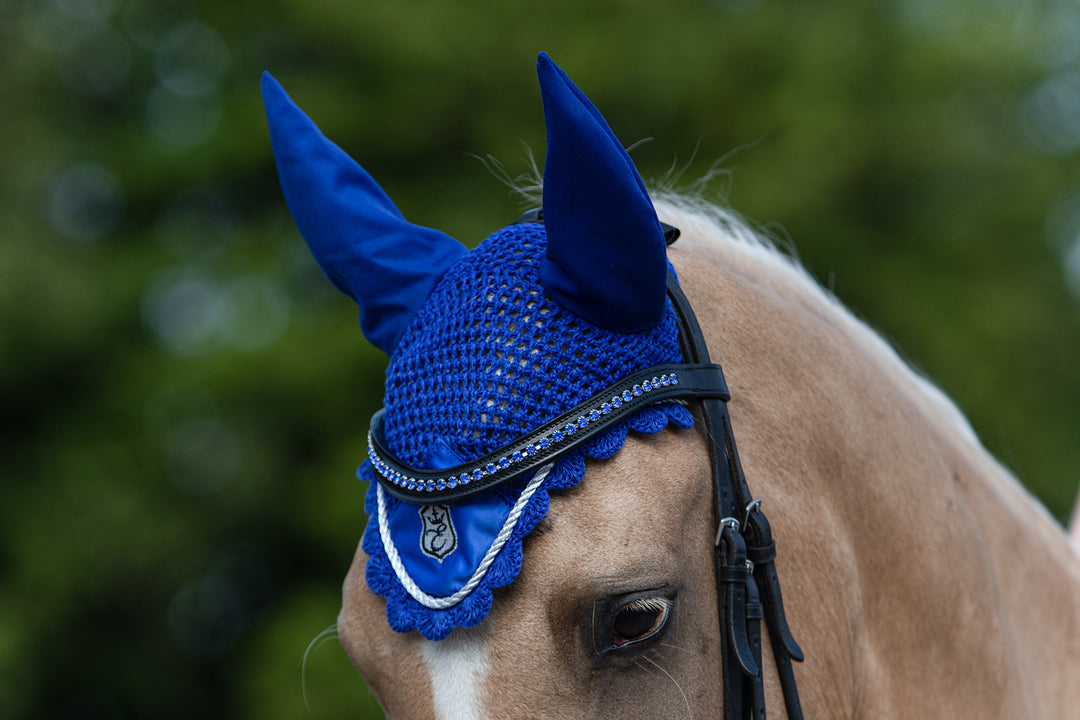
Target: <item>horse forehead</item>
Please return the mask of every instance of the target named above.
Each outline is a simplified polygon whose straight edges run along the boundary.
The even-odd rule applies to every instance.
[[[654,435],[630,434],[621,450],[609,463],[595,468],[590,476],[593,480],[588,488],[597,502],[619,505],[630,504],[641,514],[641,501],[659,500],[657,509],[673,509],[700,495],[702,488],[708,490],[709,486],[700,482],[702,472],[708,468],[709,460],[704,440],[698,430],[683,430],[670,428]]]
[[[699,502],[710,500],[711,488],[708,482],[709,459],[704,441],[697,431],[669,429],[655,435],[629,435],[621,450],[610,460],[590,462],[584,481],[571,492],[553,493],[544,540],[552,546],[547,554],[553,564],[565,563],[574,555],[596,559],[591,565],[606,565],[604,553],[640,553],[649,549],[677,551],[681,542],[682,520]],[[534,565],[544,561],[537,556]],[[525,561],[528,566],[530,559],[527,553]]]

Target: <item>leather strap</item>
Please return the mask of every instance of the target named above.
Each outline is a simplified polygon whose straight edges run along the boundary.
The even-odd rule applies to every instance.
[[[443,504],[482,493],[523,475],[557,459],[644,406],[665,400],[711,398],[722,400],[729,397],[721,367],[707,363],[682,363],[653,366],[626,377],[551,421],[482,458],[447,469],[429,470],[411,466],[396,458],[386,445],[383,434],[383,409],[372,417],[368,440],[369,456],[385,491],[398,498],[416,504]]]
[[[761,662],[760,620],[766,619],[789,720],[803,720],[801,707],[791,662],[803,660],[803,653],[792,636],[786,620],[774,561],[776,549],[768,522],[757,501],[753,499],[740,463],[725,399],[703,399],[704,423],[712,456],[716,519],[722,524],[715,555],[721,631],[724,636],[724,687],[726,720],[766,720]],[[681,321],[680,340],[684,358],[687,362],[710,363],[707,346],[691,306],[677,282],[669,275],[668,294]],[[742,591],[734,590],[738,576],[733,564],[738,556],[748,560],[753,571],[743,570]]]
[[[800,662],[804,660],[803,652],[793,637],[785,617],[778,575],[775,568],[776,547],[771,535],[771,528],[759,505],[748,514],[746,526],[749,537],[748,556],[755,568],[754,574],[760,586],[764,613],[789,720],[802,720],[803,716],[794,676],[792,661]]]
[[[748,640],[754,658],[759,668],[761,668],[761,633],[760,622],[764,615],[764,609],[761,602],[757,584],[752,573],[747,576],[747,598]],[[745,677],[744,681],[747,687],[745,692],[749,700],[744,707],[744,715],[746,720],[765,720],[765,704],[763,678],[763,671],[754,675]]]

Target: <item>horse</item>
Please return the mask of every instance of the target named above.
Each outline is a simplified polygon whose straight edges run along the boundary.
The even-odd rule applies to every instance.
[[[797,264],[728,210],[673,194],[654,191],[650,199],[659,221],[682,232],[666,254],[714,359],[722,363],[731,395],[727,406],[742,468],[771,520],[787,618],[806,659],[793,667],[805,718],[1074,717],[1080,704],[1080,554],[1063,529],[983,447],[963,415],[940,390],[909,367],[886,342],[827,293]],[[586,460],[582,482],[550,491],[550,506],[522,542],[520,575],[495,589],[485,617],[432,638],[388,623],[390,601],[372,591],[370,545],[361,543],[346,577],[337,628],[341,644],[388,718],[416,720],[499,718],[716,718],[725,706],[725,650],[714,552],[719,524],[711,479],[713,459],[699,401],[686,401],[695,422],[646,433],[629,432],[617,453]],[[788,717],[772,643],[760,644],[764,703],[776,717]],[[555,187],[545,171],[544,214]]]
[[[656,204],[661,218],[683,232],[668,254],[732,385],[731,414],[745,471],[766,503],[778,542],[788,618],[808,659],[795,669],[807,718],[1073,718],[1080,703],[1080,559],[1059,525],[984,448],[955,406],[795,264],[722,210],[671,199]],[[593,463],[580,487],[554,497],[542,531],[527,539],[522,577],[499,596],[485,623],[436,642],[393,632],[382,620],[383,604],[363,583],[366,556],[359,548],[345,581],[338,629],[342,646],[390,718],[711,718],[721,706],[719,633],[712,553],[714,529],[705,440],[697,430],[668,430],[657,436],[635,437],[612,459]],[[663,587],[678,588],[678,619],[664,643],[630,661],[598,666],[579,648],[597,594],[644,592]],[[783,708],[776,677],[765,671],[767,705]]]

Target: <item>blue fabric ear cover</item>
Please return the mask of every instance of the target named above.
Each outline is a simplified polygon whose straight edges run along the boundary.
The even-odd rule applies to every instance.
[[[470,461],[495,451],[585,401],[624,377],[649,367],[682,361],[678,338],[678,318],[668,302],[658,324],[645,333],[623,334],[593,325],[562,306],[540,285],[540,269],[548,244],[546,227],[528,222],[503,228],[489,237],[448,270],[409,325],[387,367],[384,407],[384,441],[394,456],[415,467],[435,469]],[[380,484],[369,460],[359,468],[358,477],[371,483],[365,501],[370,520],[363,539],[368,587],[385,600],[390,626],[401,633],[416,629],[427,639],[441,639],[456,627],[470,627],[482,621],[489,613],[494,590],[515,580],[523,565],[522,541],[547,512],[550,492],[574,488],[585,476],[586,458],[610,458],[622,447],[628,432],[656,433],[669,426],[692,427],[693,419],[687,408],[674,401],[646,406],[560,459],[525,506],[508,539],[479,585],[456,605],[443,610],[426,607],[408,592],[394,569],[388,548],[395,545],[406,571],[423,591],[444,598],[464,587],[484,550],[490,546],[529,477],[449,505],[459,544],[454,554],[435,560],[422,552],[420,507],[385,495],[387,523],[378,522]]]
[[[548,248],[540,269],[542,285],[560,304],[596,326],[625,334],[649,331],[659,323],[665,306],[667,264],[664,237],[656,213],[637,170],[598,110],[546,54],[538,55],[537,70],[542,94],[548,139],[544,178],[543,214],[548,233]]]
[[[442,232],[409,223],[370,175],[341,149],[326,138],[269,73],[263,73],[261,84],[273,151],[283,192],[297,225],[321,268],[337,288],[353,298],[360,308],[360,322],[365,338],[388,354],[392,353],[407,325],[447,269],[467,252],[465,247]]]
[[[383,401],[386,448],[405,463],[428,468],[452,466],[487,454],[566,412],[624,377],[650,366],[681,361],[677,318],[665,295],[666,255],[662,231],[636,170],[597,110],[544,54],[537,65],[549,131],[544,196],[545,225],[530,223],[502,228],[470,252],[447,235],[408,223],[367,172],[324,136],[269,75],[263,75],[263,93],[281,185],[298,226],[329,279],[358,302],[364,335],[390,355]],[[560,459],[524,493],[528,477],[451,505],[443,516],[457,525],[458,546],[444,555],[433,556],[424,542],[423,507],[382,495],[371,461],[363,462],[357,476],[371,483],[365,500],[369,519],[362,543],[369,557],[366,572],[369,589],[386,600],[386,615],[392,628],[440,640],[457,627],[473,627],[489,614],[494,590],[513,581],[522,569],[522,541],[548,511],[549,491],[571,489],[585,477],[585,458],[605,459],[617,453],[629,432],[655,433],[671,425],[690,428],[694,420],[684,405],[668,402],[644,407]],[[434,607],[401,579],[440,599],[461,592],[464,597],[448,608]],[[522,509],[501,549],[494,550],[500,522],[510,523],[512,505]],[[474,586],[467,583],[488,547],[494,559]]]

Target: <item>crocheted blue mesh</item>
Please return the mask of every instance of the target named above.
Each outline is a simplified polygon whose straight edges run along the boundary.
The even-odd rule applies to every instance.
[[[523,224],[502,228],[449,268],[406,330],[389,363],[386,380],[384,436],[388,449],[404,462],[419,467],[434,467],[449,454],[461,463],[484,456],[554,418],[622,378],[647,367],[681,361],[675,313],[668,302],[662,321],[650,331],[626,336],[588,324],[547,297],[537,277],[547,242],[543,225]],[[396,576],[380,537],[374,471],[368,461],[361,466],[357,476],[372,483],[365,501],[370,518],[362,544],[369,557],[366,581],[373,592],[386,599],[389,625],[404,633],[416,628],[428,639],[443,639],[455,626],[471,627],[490,612],[493,589],[509,584],[521,572],[522,540],[548,511],[549,491],[577,486],[585,474],[585,458],[608,459],[620,449],[629,430],[655,434],[671,423],[685,429],[694,425],[690,412],[679,403],[667,402],[643,408],[560,459],[527,505],[510,538],[476,589],[456,606],[443,610],[428,609],[409,595]],[[516,498],[527,478],[491,491]],[[403,501],[385,495],[390,509]]]

